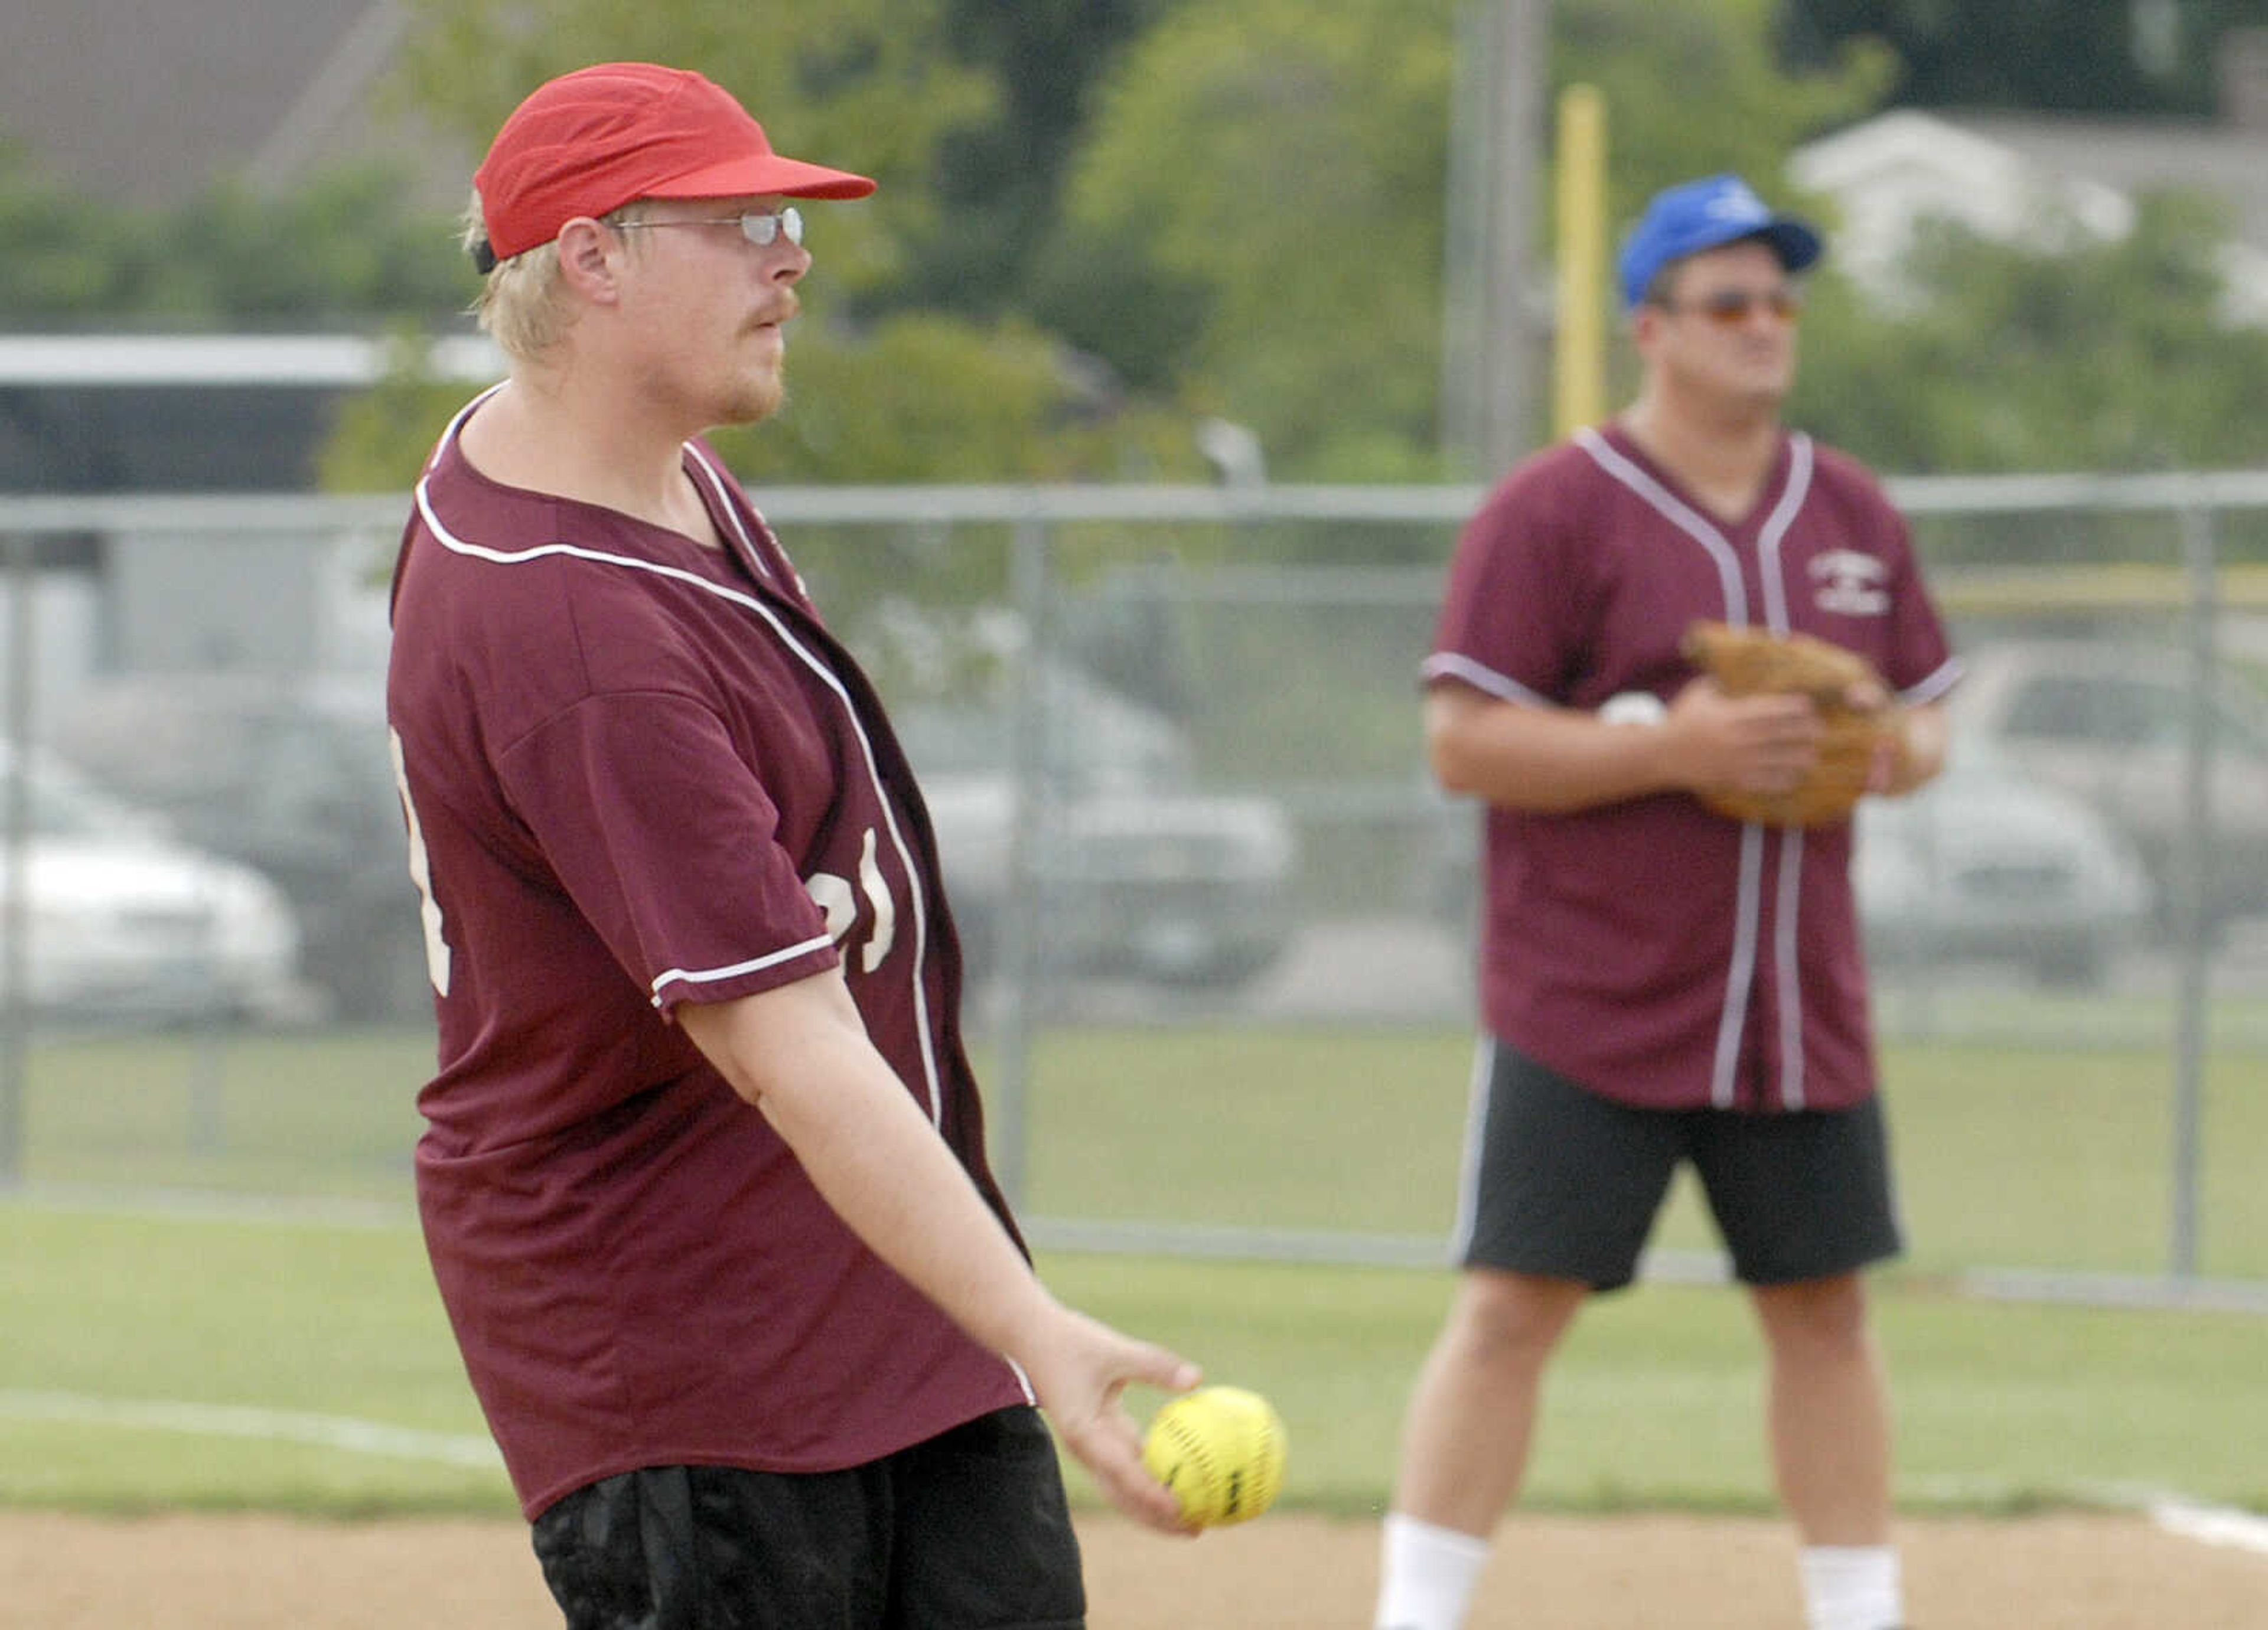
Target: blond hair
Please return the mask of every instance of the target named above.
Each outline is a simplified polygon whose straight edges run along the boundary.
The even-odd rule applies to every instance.
[[[559,342],[573,321],[574,311],[563,294],[556,241],[553,240],[494,263],[484,277],[483,284],[470,310],[482,329],[490,333],[509,358],[518,363],[534,364]],[[475,188],[463,219],[463,243],[468,254],[477,254],[488,237],[481,197]],[[646,201],[638,199],[598,218],[609,225],[635,220],[644,213]],[[630,234],[630,253],[637,253],[637,234]]]

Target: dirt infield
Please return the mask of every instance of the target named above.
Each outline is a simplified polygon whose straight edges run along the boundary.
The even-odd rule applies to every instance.
[[[16,1511],[0,1516],[0,1626],[40,1630],[399,1630],[401,1626],[557,1630],[520,1526],[494,1522],[315,1523],[268,1516],[169,1516],[111,1520]],[[1927,1519],[1902,1525],[1913,1619],[1925,1630],[2258,1630],[2268,1626],[2268,1557],[2172,1537],[2139,1517],[2066,1515],[2006,1521]],[[1470,1630],[1800,1630],[1788,1532],[1775,1521],[1653,1516],[1597,1519],[1524,1516],[1506,1525]],[[1083,1523],[1096,1630],[1366,1630],[1375,1573],[1375,1524],[1281,1513],[1250,1526],[1175,1543],[1099,1516]]]

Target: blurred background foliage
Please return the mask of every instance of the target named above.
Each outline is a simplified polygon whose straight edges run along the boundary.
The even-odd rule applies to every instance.
[[[599,59],[640,57],[693,64],[740,94],[784,149],[878,176],[874,202],[810,210],[816,267],[792,348],[792,408],[761,432],[724,438],[736,467],[764,482],[1204,480],[1197,429],[1215,419],[1250,429],[1279,481],[1429,481],[1474,476],[1444,454],[1440,410],[1448,173],[1458,132],[1460,0],[1246,0],[1233,7],[1162,0],[773,0],[757,23],[725,0],[407,0],[413,18],[388,95],[475,153],[524,91],[548,75]],[[1912,257],[1911,300],[1866,302],[1830,268],[1815,279],[1796,418],[1886,470],[2133,469],[2252,463],[2268,455],[2264,335],[2215,321],[2226,221],[2192,198],[2146,200],[2141,229],[2122,242],[2051,254],[1938,232]],[[1839,0],[1562,0],[1551,7],[1550,89],[1595,83],[1609,103],[1612,221],[1624,223],[1657,187],[1720,168],[1741,171],[1778,202],[1827,213],[1780,183],[1785,158],[1800,143],[1894,104],[1940,102],[2141,114],[2196,112],[2210,90],[2194,66],[2154,73],[2134,43],[2135,5],[2096,0],[2020,0],[1985,9]],[[369,165],[270,197],[227,183],[144,214],[73,196],[0,149],[0,318],[14,328],[355,328],[396,335],[396,375],[343,414],[323,468],[331,486],[384,490],[407,483],[464,387],[429,381],[423,342],[463,328],[475,284],[452,221],[415,209],[408,175]],[[2260,20],[2261,4],[2218,0],[2185,8],[2192,33]],[[1535,242],[1548,261],[1550,188],[1543,185]]]
[[[1776,8],[1775,37],[1782,58],[1795,68],[1818,64],[1852,40],[1872,38],[1889,48],[1897,66],[1889,93],[1895,105],[2147,115],[2205,116],[2214,110],[2216,91],[2210,46],[2229,28],[2268,22],[2262,0],[1997,0],[1983,4],[1947,4],[1947,0],[1793,0]]]

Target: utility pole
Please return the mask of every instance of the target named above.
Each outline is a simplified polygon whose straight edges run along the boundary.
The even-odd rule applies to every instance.
[[[1535,445],[1535,380],[1540,355],[1532,250],[1548,41],[1549,0],[1467,0],[1458,17],[1460,71],[1451,127],[1446,232],[1441,415],[1444,446],[1453,462],[1493,480]]]
[[[1490,203],[1483,353],[1487,371],[1483,395],[1483,445],[1486,477],[1498,477],[1535,445],[1533,387],[1537,350],[1532,274],[1532,247],[1548,38],[1548,0],[1494,0],[1491,34]]]

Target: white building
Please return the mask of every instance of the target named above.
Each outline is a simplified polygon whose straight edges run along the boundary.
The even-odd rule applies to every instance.
[[[2221,115],[2217,121],[2113,120],[1999,113],[1896,110],[1855,124],[1797,150],[1787,172],[1794,185],[1832,202],[1839,216],[1835,236],[1837,260],[1860,284],[1893,297],[1896,266],[1918,220],[1941,218],[1990,239],[2052,245],[2077,235],[2110,240],[2132,229],[2139,195],[2176,189],[2210,195],[2228,209],[2235,232],[2225,262],[2231,320],[2268,325],[2268,31],[2240,31],[2223,43]]]

